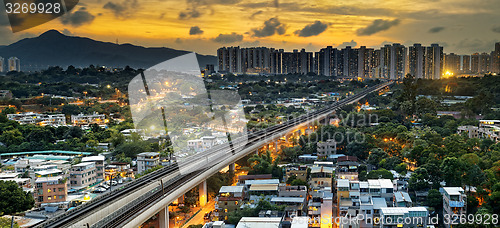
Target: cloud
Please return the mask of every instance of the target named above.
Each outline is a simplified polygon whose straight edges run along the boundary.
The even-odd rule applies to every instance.
[[[60,18],[61,22],[66,25],[70,25],[74,27],[78,27],[83,25],[86,24],[90,24],[95,18],[95,16],[91,14],[87,11],[85,7],[82,7],[78,10],[73,12],[69,12],[65,14],[65,15]]]
[[[307,25],[302,29],[294,32],[297,35],[301,37],[305,37],[316,36],[320,34],[326,30],[328,26],[326,23],[322,23],[321,21],[315,21],[314,23]]]
[[[244,42],[240,44],[240,46],[245,47],[253,47],[258,46],[260,45],[260,41],[258,40],[254,40],[256,41],[248,42]]]
[[[192,35],[196,35],[203,34],[204,31],[202,30],[197,26],[194,26],[190,28],[189,34]]]
[[[62,33],[63,34],[67,36],[73,36],[74,34],[70,31],[67,29],[65,29],[61,31]]]
[[[119,3],[115,3],[110,1],[106,3],[103,7],[105,9],[109,10],[118,18],[126,18],[132,16],[135,11],[139,8],[139,4],[137,0],[124,0],[123,2]]]
[[[182,20],[186,20],[188,19],[201,17],[202,15],[200,12],[212,11],[212,14],[214,11],[212,7],[212,6],[217,5],[232,5],[237,4],[241,2],[241,0],[186,0],[186,2],[188,6],[186,10],[180,12],[178,18]]]
[[[269,20],[265,21],[263,27],[259,28],[256,28],[252,29],[254,38],[255,37],[268,37],[277,34],[281,35],[285,34],[286,30],[286,25],[280,22],[278,18],[274,17],[276,18],[270,18]]]
[[[201,16],[201,14],[196,8],[192,8],[190,9],[179,13],[179,19],[186,20],[184,19],[197,18]]]
[[[243,35],[232,32],[234,33],[228,34],[219,34],[216,38],[212,39],[216,42],[221,43],[226,43],[224,44],[230,43],[239,42],[243,40]]]
[[[456,44],[454,45],[456,50],[461,51],[466,53],[485,52],[489,53],[494,47],[494,43],[499,41],[497,40],[487,40],[479,39],[475,38],[477,39],[464,39],[460,41]]]
[[[250,16],[250,19],[252,19],[256,16],[263,13],[263,12],[264,11],[260,10],[254,13]]]
[[[383,31],[387,30],[392,27],[397,25],[401,22],[400,21],[399,19],[390,20],[378,19],[371,22],[373,23],[367,26],[368,27],[358,29],[356,33],[360,36],[366,36],[374,34]]]
[[[500,33],[500,26],[499,26],[492,28],[492,31],[496,33]]]
[[[352,47],[356,47],[357,46],[357,42],[356,42],[353,40],[349,41],[351,42],[344,42],[338,46],[336,47],[340,49],[343,48],[344,48],[348,46]]]
[[[439,27],[434,27],[428,30],[430,31],[427,32],[432,33],[438,33],[444,30],[445,28],[446,27],[441,27],[441,26]]]

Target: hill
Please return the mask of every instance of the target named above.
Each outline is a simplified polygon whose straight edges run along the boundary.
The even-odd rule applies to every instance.
[[[21,61],[21,66],[22,70],[34,70],[45,69],[49,66],[60,66],[65,68],[70,65],[77,67],[85,67],[92,64],[100,66],[121,67],[129,66],[135,68],[146,68],[174,57],[189,53],[188,51],[178,50],[163,47],[159,48],[149,48],[128,44],[118,44],[107,42],[97,41],[89,38],[72,36],[67,36],[55,30],[50,30],[37,37],[23,39],[15,43],[0,48],[0,55],[5,59],[14,56],[18,57]],[[199,66],[203,68],[208,64],[216,64],[216,57],[207,55],[198,55]]]

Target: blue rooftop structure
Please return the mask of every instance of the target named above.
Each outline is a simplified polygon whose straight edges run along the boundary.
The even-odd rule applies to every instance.
[[[3,156],[8,156],[6,157],[15,156],[27,155],[42,154],[48,154],[48,155],[52,154],[57,155],[57,154],[64,155],[90,155],[93,153],[89,152],[82,152],[72,151],[54,150],[49,150],[45,151],[34,151],[22,152],[4,153],[0,154],[0,158]],[[51,160],[62,160],[60,159],[48,159]]]

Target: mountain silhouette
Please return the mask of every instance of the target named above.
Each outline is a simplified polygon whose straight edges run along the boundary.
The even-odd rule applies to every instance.
[[[160,48],[149,48],[128,44],[118,44],[93,40],[89,38],[65,35],[56,30],[49,30],[37,37],[33,38],[26,38],[12,44],[5,46],[0,46],[0,56],[5,59],[14,56],[21,60],[21,67],[23,71],[30,70],[38,70],[45,69],[49,66],[57,66],[66,67],[70,65],[77,67],[86,67],[92,64],[97,66],[118,67],[122,67],[129,66],[135,68],[147,68],[161,62],[191,52],[162,47]],[[207,64],[216,64],[216,57],[208,55],[197,55],[200,66],[200,68],[204,68]]]

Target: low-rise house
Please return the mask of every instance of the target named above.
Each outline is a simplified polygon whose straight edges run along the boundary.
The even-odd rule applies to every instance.
[[[85,163],[81,163],[74,165],[70,171],[70,183],[72,188],[77,190],[91,186],[95,184],[97,180],[96,175],[96,167],[95,163],[91,162],[83,162]]]
[[[215,208],[218,213],[218,217],[223,220],[227,220],[227,214],[240,208],[242,203],[245,199],[245,191],[244,186],[222,186],[219,191],[219,195],[217,196],[215,204]]]
[[[444,187],[439,189],[443,197],[443,216],[447,216],[451,220],[455,218],[459,219],[466,214],[467,210],[467,197],[465,193],[463,188],[459,187]],[[445,224],[445,227],[450,227],[450,224]]]
[[[105,157],[101,155],[97,155],[99,156],[92,156],[84,157],[82,158],[82,162],[94,162],[96,167],[96,178],[99,180],[104,180],[105,178],[105,170],[104,165]]]
[[[145,152],[137,155],[137,171],[138,173],[142,173],[147,170],[151,169],[159,165],[160,161],[160,156],[158,152]]]
[[[57,176],[55,177],[41,177],[36,179],[35,184],[34,196],[37,206],[39,206],[43,203],[55,203],[62,202],[66,201],[68,188],[67,187],[66,179],[61,176]]]

